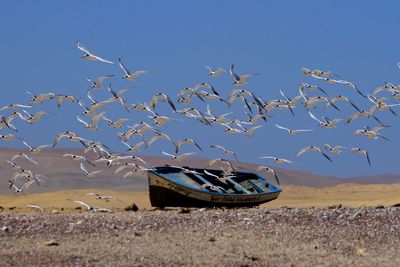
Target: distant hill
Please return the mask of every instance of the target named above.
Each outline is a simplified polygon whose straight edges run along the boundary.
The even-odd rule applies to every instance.
[[[65,153],[81,154],[81,149],[52,149],[46,150],[39,154],[31,156],[40,164],[38,166],[22,158],[16,160],[23,168],[31,170],[35,173],[45,175],[48,186],[44,187],[32,186],[30,192],[35,193],[74,189],[96,188],[103,189],[125,191],[143,191],[147,190],[147,178],[145,175],[134,177],[122,178],[124,172],[117,174],[114,173],[115,167],[109,168],[105,168],[105,164],[99,163],[96,169],[104,169],[104,171],[94,177],[85,177],[79,167],[79,162],[61,157]],[[365,184],[376,183],[385,184],[400,183],[400,175],[391,174],[387,174],[371,176],[353,177],[348,179],[341,179],[336,177],[324,176],[294,170],[277,168],[276,171],[283,185],[295,185],[317,187],[326,187],[348,182]],[[8,180],[12,175],[14,171],[6,161],[16,154],[25,151],[17,149],[0,148],[0,194],[10,194],[8,187]],[[180,162],[179,165],[184,166],[203,168],[207,166],[208,160],[203,158],[191,158]],[[155,157],[143,156],[150,166],[165,165],[163,164],[177,165],[178,163],[170,159],[159,157]],[[234,163],[239,169],[255,171],[257,165],[241,162]],[[92,160],[94,160],[93,154],[86,155]],[[274,180],[269,174],[268,179]],[[212,168],[220,168],[217,165]],[[94,169],[90,165],[88,168]]]
[[[391,184],[400,183],[400,174],[395,174],[388,173],[384,174],[375,175],[367,176],[359,176],[353,177],[346,179],[346,182],[364,184]]]

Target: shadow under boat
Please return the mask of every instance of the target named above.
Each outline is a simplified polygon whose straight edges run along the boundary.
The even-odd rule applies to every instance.
[[[277,186],[267,182],[264,178],[254,173],[246,172],[235,172],[235,175],[228,178],[222,176],[222,170],[202,169],[185,167],[165,166],[160,166],[148,171],[148,176],[150,200],[152,206],[161,208],[168,207],[249,207],[256,206],[275,199],[279,196],[281,189]]]

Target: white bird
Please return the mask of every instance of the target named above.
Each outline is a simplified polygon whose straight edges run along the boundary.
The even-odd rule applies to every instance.
[[[164,139],[172,141],[170,137],[166,134],[158,132],[147,141],[145,141],[145,146],[146,148],[152,144],[154,142],[159,139]]]
[[[356,154],[356,153],[365,155],[367,159],[369,166],[371,166],[371,162],[370,160],[368,151],[362,149],[357,147],[352,147],[351,150],[351,152]]]
[[[286,159],[274,157],[272,156],[264,156],[259,158],[266,159],[271,159],[276,163],[281,164],[285,163],[294,164],[294,162]]]
[[[47,93],[36,95],[29,91],[25,91],[32,96],[32,98],[29,102],[29,104],[37,104],[41,103],[46,100],[50,99],[54,99],[56,95],[57,94],[51,93]]]
[[[324,144],[325,149],[334,154],[338,154],[342,152],[343,149],[346,149],[346,147],[340,146],[341,145],[333,146],[332,148],[332,146],[328,144]]]
[[[21,140],[24,145],[28,148],[28,152],[33,154],[37,154],[41,152],[44,148],[50,147],[50,145],[40,145],[36,147],[34,147],[28,144],[25,140]]]
[[[308,151],[317,151],[321,153],[325,158],[331,162],[333,162],[331,158],[326,154],[318,147],[314,146],[308,146],[302,149],[298,152],[297,157],[298,157],[304,153]]]
[[[89,81],[91,85],[91,89],[101,89],[102,85],[102,82],[106,79],[114,76],[116,75],[108,74],[109,75],[104,75],[96,78],[96,80],[91,80],[88,76],[87,81]]]
[[[93,177],[97,174],[103,171],[104,170],[98,170],[90,172],[87,170],[83,162],[81,162],[80,165],[81,170],[85,173],[85,176],[89,177]]]
[[[322,121],[317,118],[316,117],[316,116],[309,111],[308,112],[308,113],[312,119],[313,119],[318,122],[320,127],[327,128],[331,128],[329,129],[336,128],[336,124],[341,121],[343,120],[341,119],[335,119],[331,120],[326,117],[324,117],[322,118],[326,121],[324,122]]]
[[[173,155],[169,153],[162,151],[161,152],[161,153],[172,158],[173,159],[177,161],[181,161],[187,157],[191,155],[196,154],[195,152],[188,153],[184,153],[180,155]]]
[[[299,129],[295,130],[289,129],[285,127],[281,126],[277,124],[275,124],[276,127],[280,129],[286,130],[289,135],[296,135],[302,132],[306,132],[313,131],[313,129]]]
[[[142,141],[137,143],[133,146],[132,146],[126,142],[123,142],[124,145],[128,147],[128,149],[126,151],[127,153],[128,151],[131,152],[135,153],[138,152],[141,146],[145,144],[146,143]]]
[[[280,182],[276,173],[275,170],[269,167],[265,166],[258,166],[256,170],[256,172],[268,172],[272,173],[278,184],[279,186],[280,184]]]
[[[234,65],[233,63],[230,69],[230,75],[232,75],[234,79],[234,82],[232,84],[236,86],[241,86],[246,84],[246,82],[247,78],[258,75],[260,74],[251,74],[237,75],[234,71]]]
[[[114,64],[114,62],[107,60],[95,55],[92,53],[87,49],[78,41],[77,42],[77,48],[82,51],[86,53],[79,58],[86,59],[95,61],[99,61],[110,64]]]
[[[87,146],[85,142],[87,140],[80,137],[76,134],[73,132],[67,131],[65,132],[59,133],[54,141],[52,146],[55,147],[61,140],[65,138],[70,141],[75,142],[79,142],[84,146],[86,147]]]
[[[63,157],[68,158],[74,160],[81,161],[79,162],[84,162],[93,166],[94,167],[96,167],[96,165],[95,165],[85,157],[83,156],[72,154],[67,153],[62,155]]]
[[[12,134],[8,134],[4,135],[0,135],[0,140],[7,141],[11,141],[15,140],[15,136]]]
[[[44,209],[39,206],[30,204],[26,204],[25,206],[32,208],[37,209],[43,212],[46,211]]]
[[[102,195],[98,193],[90,192],[91,193],[86,193],[86,195],[93,196],[97,197],[96,198],[96,199],[103,200],[106,202],[108,202],[112,199],[115,199],[121,202],[124,202],[111,196],[106,195]]]
[[[2,106],[4,107],[0,108],[0,111],[7,110],[5,109],[10,109],[15,110],[25,108],[32,108],[32,106],[30,106],[19,104],[9,104],[11,105]]]
[[[236,153],[233,151],[228,150],[221,146],[216,144],[214,144],[210,146],[210,148],[214,148],[222,150],[222,153],[226,155],[230,155],[235,157],[236,160],[238,160]]]
[[[21,157],[26,159],[35,164],[38,165],[38,162],[33,159],[33,158],[29,156],[24,153],[21,152],[16,154],[9,160],[12,162],[16,160],[17,158],[21,158]]]
[[[74,103],[79,102],[74,96],[70,95],[56,95],[58,96],[56,104],[58,105],[56,106],[60,108],[63,101],[67,101],[71,103]]]
[[[378,126],[373,128],[372,129],[367,126],[363,129],[358,129],[354,131],[354,134],[357,135],[361,134],[368,138],[371,138],[376,139],[381,138],[387,141],[389,141],[389,139],[379,133],[379,131],[387,127],[382,126]]]
[[[205,67],[209,70],[209,73],[207,75],[212,77],[216,77],[223,73],[224,71],[225,73],[225,70],[221,68],[219,68],[214,70],[208,66]]]
[[[122,79],[131,80],[137,80],[138,77],[143,74],[147,73],[149,71],[136,71],[132,73],[125,67],[123,63],[121,58],[119,58],[118,63],[120,67],[124,72],[125,74],[122,78]]]
[[[202,149],[194,139],[193,139],[183,138],[185,139],[177,140],[175,143],[175,153],[178,153],[181,145],[184,144],[192,144],[196,146],[200,151],[204,151]]]
[[[99,212],[111,212],[111,210],[104,208],[95,207],[88,205],[88,204],[81,201],[75,200],[76,201],[72,201],[79,204],[83,206],[88,210],[86,211]]]
[[[160,92],[156,94],[152,97],[150,104],[150,106],[153,110],[155,107],[157,102],[160,101],[167,101],[168,103],[175,112],[176,112],[176,108],[175,106],[169,97],[169,96],[163,93]]]

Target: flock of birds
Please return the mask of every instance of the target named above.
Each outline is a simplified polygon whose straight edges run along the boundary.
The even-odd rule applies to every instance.
[[[356,129],[353,133],[367,138],[389,140],[380,132],[390,126],[380,121],[378,112],[388,111],[397,116],[394,107],[400,105],[394,101],[400,99],[400,85],[386,83],[378,87],[368,94],[362,92],[354,82],[347,81],[331,71],[313,70],[302,67],[302,74],[320,83],[340,85],[355,91],[360,98],[370,102],[369,109],[361,110],[354,100],[344,95],[330,96],[327,91],[320,86],[302,82],[299,86],[299,94],[293,97],[288,96],[280,89],[281,98],[267,100],[246,89],[242,89],[247,83],[247,79],[255,79],[260,74],[238,74],[233,64],[228,71],[222,68],[213,68],[206,66],[208,78],[215,79],[222,75],[230,75],[234,88],[226,98],[212,84],[203,82],[191,87],[186,87],[178,91],[177,100],[163,92],[156,93],[146,102],[130,103],[125,95],[131,88],[115,90],[111,83],[104,85],[107,80],[118,78],[113,74],[107,74],[93,79],[87,78],[89,85],[85,99],[74,96],[49,92],[45,93],[35,93],[27,91],[31,99],[25,104],[14,103],[0,108],[0,128],[9,132],[0,135],[0,140],[7,142],[20,142],[26,147],[26,151],[18,153],[8,160],[9,167],[15,171],[8,181],[10,189],[16,193],[26,192],[31,185],[36,184],[40,186],[46,185],[46,177],[21,166],[18,162],[27,161],[31,164],[38,165],[35,155],[46,149],[55,148],[61,141],[76,142],[82,146],[82,154],[64,154],[63,157],[78,162],[83,175],[92,177],[108,168],[115,168],[115,173],[124,172],[123,177],[139,175],[154,168],[136,154],[157,142],[169,142],[173,145],[174,151],[161,151],[162,155],[178,162],[204,149],[199,142],[190,137],[177,140],[163,132],[163,127],[172,122],[179,123],[185,119],[195,120],[208,127],[219,127],[227,134],[244,135],[250,137],[271,120],[271,113],[275,111],[288,110],[294,116],[295,107],[303,106],[316,127],[331,129],[337,128],[339,123],[350,124],[355,120],[363,117],[375,123],[375,127],[366,126],[362,129]],[[44,117],[55,113],[44,111],[29,112],[34,106],[38,107],[46,101],[55,101],[58,108],[63,108],[67,103],[79,105],[81,112],[75,116],[85,130],[99,132],[101,123],[116,129],[116,136],[127,149],[125,153],[112,153],[109,147],[97,140],[90,140],[72,131],[65,131],[56,135],[53,144],[34,146],[18,135],[18,130],[14,123],[16,119],[33,125]],[[221,157],[212,159],[208,162],[209,167],[216,165],[223,171],[217,178],[223,180],[236,174],[233,160],[238,160],[237,153],[217,144],[209,144],[208,148],[220,152]],[[339,111],[339,102],[347,103],[355,112],[346,119],[330,119],[326,117],[317,117],[312,111],[316,107],[332,108]],[[322,146],[307,146],[298,151],[297,158],[312,151],[317,152],[327,160],[333,163],[332,155],[341,153],[346,147],[327,143]],[[133,121],[133,115],[115,119],[108,116],[105,110],[112,103],[117,103],[125,113],[140,112],[146,114],[148,119],[143,121]],[[222,103],[230,110],[235,102],[242,103],[246,119],[232,116],[233,111],[217,115],[212,109],[212,103]],[[135,81],[149,72],[143,70],[133,71],[126,67],[120,57],[117,63],[123,73],[122,80]],[[77,42],[77,48],[83,52],[82,59],[111,64],[116,63],[96,55]],[[316,129],[293,129],[275,123],[276,127],[290,135],[306,134]],[[291,160],[268,155],[260,157],[279,164],[294,164]],[[358,147],[351,147],[350,152],[363,155],[371,167],[371,162],[368,150]],[[256,172],[273,174],[279,185],[279,180],[274,169],[269,166],[259,166]],[[92,94],[105,89],[109,92],[109,98],[99,101]],[[164,102],[175,116],[159,113],[156,108]],[[182,146],[192,146],[193,152],[180,153]],[[90,210],[100,210],[80,201],[74,201]],[[204,109],[192,107],[193,100],[204,104]],[[102,196],[92,193],[97,199],[110,200],[112,196]],[[95,160],[89,160],[88,153],[93,153]],[[191,170],[180,167],[185,171]]]

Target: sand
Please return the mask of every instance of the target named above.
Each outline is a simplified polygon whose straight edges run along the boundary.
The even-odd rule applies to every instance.
[[[320,188],[288,185],[289,186],[283,186],[283,190],[278,199],[262,205],[262,207],[305,207],[318,207],[322,208],[341,204],[346,207],[352,207],[384,205],[389,206],[400,202],[400,184],[384,185],[341,184],[336,186]],[[117,211],[121,211],[130,204],[135,203],[141,210],[148,210],[152,208],[149,201],[148,192],[124,192],[109,191],[102,189],[84,189],[80,190],[72,190],[38,194],[34,194],[18,195],[10,193],[10,195],[0,195],[0,204],[4,209],[15,208],[16,211],[21,211],[32,210],[24,205],[29,204],[38,205],[43,208],[49,210],[55,209],[74,210],[74,208],[79,206],[71,200],[78,200],[86,202],[91,205],[107,208]],[[108,202],[94,198],[96,197],[85,195],[90,192],[95,192],[104,195],[109,195],[115,198]]]
[[[313,209],[293,209],[254,208],[250,209],[194,209],[106,213],[64,212],[56,214],[39,212],[20,213],[7,211],[0,213],[0,266],[201,266],[400,266],[400,260],[400,208],[385,208],[381,209],[367,208]]]
[[[0,266],[207,266],[400,266],[400,208],[390,206],[400,202],[400,185],[372,185],[343,184],[331,187],[318,188],[295,186],[283,186],[283,192],[277,200],[249,209],[189,209],[173,208],[158,210],[151,207],[147,192],[122,192],[93,189],[72,190],[38,194],[16,195],[0,195]],[[83,210],[74,200],[82,200],[92,205],[111,209],[113,213],[94,213]],[[88,191],[114,196],[109,203],[87,195]],[[134,202],[139,208],[138,212],[123,212],[124,207]],[[44,208],[45,213],[25,206],[33,203]]]

